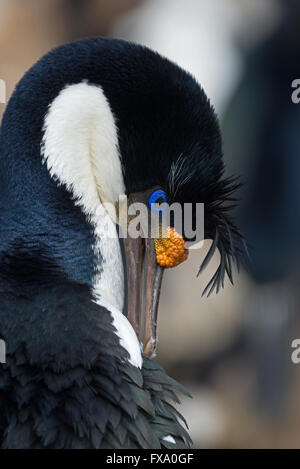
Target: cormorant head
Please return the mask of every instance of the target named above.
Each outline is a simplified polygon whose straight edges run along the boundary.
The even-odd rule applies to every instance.
[[[88,39],[60,47],[48,54],[29,70],[19,84],[7,107],[1,129],[1,217],[6,219],[7,232],[1,247],[9,245],[9,252],[24,253],[16,255],[31,280],[45,282],[52,276],[91,286],[98,301],[106,307],[123,309],[144,343],[145,352],[151,354],[155,348],[157,305],[163,268],[177,265],[187,258],[186,233],[177,233],[173,218],[166,227],[160,218],[156,238],[128,237],[119,240],[115,239],[116,223],[121,223],[119,197],[126,195],[128,204],[143,203],[149,220],[152,212],[161,213],[165,205],[176,203],[181,207],[186,203],[192,204],[192,225],[196,226],[194,208],[197,203],[204,203],[204,236],[214,241],[200,271],[207,263],[217,247],[220,252],[220,265],[205,291],[219,290],[226,272],[232,281],[231,258],[237,261],[242,248],[242,237],[228,214],[228,203],[236,186],[234,181],[223,178],[224,167],[220,131],[215,113],[203,90],[193,77],[171,62],[145,47],[118,40],[104,39]],[[122,246],[126,264],[124,280],[121,252]],[[132,213],[126,214],[125,226],[132,221]],[[108,204],[116,209],[116,220]]]

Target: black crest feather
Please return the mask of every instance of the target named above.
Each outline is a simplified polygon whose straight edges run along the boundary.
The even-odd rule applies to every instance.
[[[218,267],[213,276],[206,286],[202,294],[209,296],[215,290],[217,294],[222,286],[223,289],[226,274],[233,285],[232,264],[235,264],[238,271],[243,257],[248,254],[247,244],[242,233],[236,225],[233,218],[229,212],[235,207],[238,200],[234,195],[242,184],[235,177],[219,180],[214,190],[214,199],[205,205],[205,231],[206,237],[213,240],[212,244],[199,269],[197,276],[202,272],[209,263],[217,249],[220,255],[220,262]]]

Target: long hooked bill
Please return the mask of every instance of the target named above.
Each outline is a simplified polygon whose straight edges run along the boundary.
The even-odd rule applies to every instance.
[[[132,325],[140,342],[144,344],[142,349],[147,356],[154,356],[156,351],[157,337],[157,321],[160,292],[164,268],[157,263],[155,244],[152,238],[141,237],[133,238],[128,235],[123,239],[126,262],[127,294],[128,310],[128,319]],[[131,194],[128,198],[128,205],[135,203],[147,203],[151,191],[147,191]]]
[[[151,356],[155,355],[157,343],[157,321],[160,292],[164,268],[174,267],[187,260],[188,254],[183,237],[176,232],[174,228],[161,226],[162,224],[157,225],[158,230],[155,238],[145,236],[149,233],[150,221],[150,211],[147,211],[146,220],[140,219],[140,231],[143,236],[132,238],[129,232],[127,237],[123,238],[126,263],[127,291],[128,307],[128,319],[132,325],[141,343],[143,343],[143,350],[146,355]],[[132,204],[142,204],[147,207],[149,196],[155,187],[148,191],[130,194],[128,198],[128,206],[134,207]],[[130,217],[126,215],[126,223],[130,222]],[[138,206],[135,207],[139,210]]]

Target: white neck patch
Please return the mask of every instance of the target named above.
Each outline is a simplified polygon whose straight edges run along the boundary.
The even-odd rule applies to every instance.
[[[140,345],[131,325],[122,313],[124,298],[124,278],[122,260],[118,238],[116,234],[116,227],[107,212],[103,207],[103,203],[115,203],[121,194],[125,192],[118,146],[117,128],[109,104],[101,87],[82,82],[78,84],[66,86],[54,100],[50,106],[44,122],[44,133],[41,148],[42,155],[51,176],[63,183],[74,196],[75,203],[79,205],[94,226],[95,245],[93,249],[101,262],[101,269],[95,275],[93,285],[95,301],[110,310],[121,344],[129,352],[131,364],[142,367],[142,359]]]

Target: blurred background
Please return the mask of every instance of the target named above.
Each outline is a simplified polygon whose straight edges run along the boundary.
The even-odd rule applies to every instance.
[[[187,262],[165,274],[159,316],[159,361],[192,392],[194,398],[185,400],[180,410],[187,418],[195,448],[300,448],[300,365],[291,363],[292,341],[300,336],[299,291],[300,181],[300,109],[291,100],[293,79],[300,78],[300,2],[295,0],[44,0],[0,0],[0,78],[6,82],[8,98],[25,71],[43,54],[57,45],[80,38],[92,36],[111,36],[142,43],[173,60],[193,74],[202,85],[216,109],[221,123],[228,174],[240,175],[245,184],[240,192],[241,202],[235,215],[251,247],[249,260],[235,279],[235,286],[226,285],[223,291],[206,299],[200,295],[219,262],[217,256],[198,280],[196,274],[211,242],[205,242],[204,248],[192,252]],[[5,108],[5,104],[0,104],[0,119]]]

